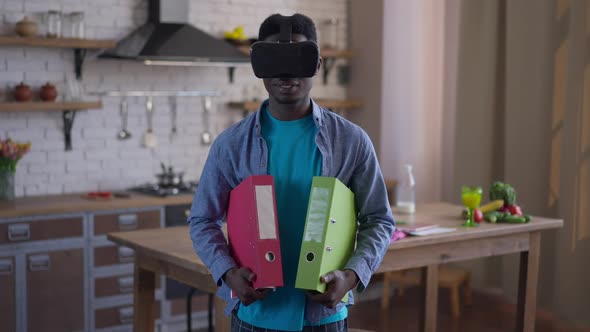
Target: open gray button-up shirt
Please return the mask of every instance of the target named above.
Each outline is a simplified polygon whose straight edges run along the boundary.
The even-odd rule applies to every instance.
[[[355,271],[360,280],[357,290],[362,291],[368,284],[371,277],[381,262],[389,244],[395,225],[389,204],[385,185],[374,149],[369,137],[360,127],[321,107],[312,101],[314,122],[318,129],[316,141],[319,150],[322,155],[322,176],[336,177],[355,193],[356,205],[359,213],[357,243],[357,247],[345,267]],[[203,170],[188,220],[190,224],[190,235],[196,252],[211,272],[214,279],[220,287],[218,294],[228,304],[225,311],[228,316],[238,303],[238,298],[231,299],[229,287],[221,279],[225,272],[238,265],[231,256],[221,226],[227,209],[230,191],[250,175],[267,174],[268,148],[261,134],[260,111],[267,107],[268,99],[258,111],[221,133],[213,143]],[[307,300],[304,318],[311,322],[316,322],[337,312],[345,304],[340,303],[335,309],[330,309],[318,303]],[[352,295],[349,301],[353,304]]]

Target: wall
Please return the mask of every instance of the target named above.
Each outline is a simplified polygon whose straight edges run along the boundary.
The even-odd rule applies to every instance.
[[[198,180],[209,147],[200,145],[200,134],[203,129],[201,100],[197,98],[182,98],[178,100],[178,136],[170,139],[171,123],[167,97],[154,98],[154,129],[160,145],[154,150],[143,148],[141,144],[146,127],[144,98],[129,98],[129,129],[133,136],[129,141],[116,140],[116,134],[120,128],[119,109],[120,97],[103,97],[103,110],[78,111],[72,132],[73,151],[64,152],[61,114],[54,112],[0,113],[0,137],[32,142],[32,150],[19,162],[16,177],[16,195],[21,196],[78,192],[93,190],[115,190],[154,181],[161,161],[185,171],[187,180]],[[91,52],[84,66],[83,88],[87,94],[115,90],[209,90],[222,92],[222,97],[215,98],[211,129],[215,135],[241,118],[241,111],[226,108],[226,103],[266,95],[260,80],[256,79],[249,68],[236,69],[235,83],[229,84],[227,69],[190,67],[147,67],[137,63],[96,59],[96,52]],[[314,1],[308,0],[281,1],[263,0],[191,0],[190,5],[190,20],[193,25],[215,36],[222,36],[223,31],[242,24],[248,36],[256,36],[258,27],[264,18],[276,12],[287,14],[301,12],[308,15],[317,22],[334,17],[341,22],[338,35],[341,47],[347,47],[347,0]],[[80,10],[84,12],[88,38],[122,38],[145,21],[147,12],[146,1],[135,0],[6,0],[0,2],[0,34],[11,34],[14,24],[25,16],[54,9],[67,12]],[[54,82],[63,95],[66,79],[73,73],[73,54],[72,50],[37,48],[3,47],[0,51],[0,89],[5,95],[22,80],[36,89],[47,81]],[[312,91],[314,97],[345,98],[347,88],[336,83],[336,71],[332,71],[326,86],[318,78]],[[0,93],[0,100],[7,98]],[[98,97],[88,96],[91,100]]]
[[[356,114],[354,119],[366,127],[376,146],[384,176],[393,179],[399,179],[403,164],[410,163],[414,165],[414,175],[416,179],[416,197],[419,202],[439,201],[441,192],[442,84],[444,46],[442,41],[444,36],[444,4],[437,1],[405,1],[401,0],[383,1],[371,1],[351,0],[350,22],[352,30],[350,48],[363,50],[362,56],[352,59],[354,83],[349,91],[351,96],[360,95],[368,99],[366,112]]]
[[[587,204],[590,196],[590,101],[590,69],[587,42],[590,35],[590,4],[583,0],[542,0],[513,1],[500,0],[491,2],[462,1],[456,101],[454,139],[454,171],[445,175],[453,176],[455,189],[463,183],[475,181],[487,186],[490,181],[502,179],[516,187],[518,203],[526,213],[564,219],[564,228],[542,233],[538,296],[538,306],[543,309],[549,309],[556,319],[586,327],[590,325],[588,293],[590,289],[587,281],[590,241],[590,209]],[[515,300],[518,280],[518,255],[510,255],[497,259],[465,263],[476,277],[475,284],[496,287]],[[469,156],[470,162],[460,162],[464,156]],[[473,143],[474,134],[478,136],[478,144]]]
[[[371,137],[377,153],[381,155],[381,131],[382,113],[381,86],[383,78],[382,72],[383,64],[383,26],[384,22],[382,1],[373,1],[351,0],[349,4],[349,33],[348,31],[350,49],[355,55],[350,62],[352,79],[348,88],[348,96],[353,99],[362,99],[364,103],[363,111],[351,113],[349,118],[363,127]]]

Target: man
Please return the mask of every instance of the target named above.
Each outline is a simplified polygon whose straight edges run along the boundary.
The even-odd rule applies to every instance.
[[[386,189],[373,146],[367,134],[359,127],[317,105],[310,97],[314,77],[283,76],[262,79],[270,98],[263,102],[258,111],[225,131],[214,141],[204,167],[189,219],[194,249],[209,269],[220,288],[217,294],[228,303],[225,314],[232,314],[232,331],[347,331],[347,306],[339,301],[352,289],[363,290],[380,263],[389,244],[395,225],[388,202]],[[283,268],[284,286],[273,291],[252,289],[251,282],[256,277],[249,269],[238,266],[231,256],[220,226],[227,210],[230,191],[249,175],[269,174],[274,177]],[[294,288],[299,256],[312,180],[313,176],[327,176],[336,177],[354,192],[359,222],[356,249],[343,270],[334,271],[322,277],[321,281],[327,284],[326,293],[314,293]],[[264,20],[259,31],[259,41],[284,42],[285,25],[290,39],[286,44],[309,41],[317,42],[315,26],[309,17],[299,14],[288,17],[275,14]],[[322,59],[318,57],[312,68],[311,76],[319,71]],[[238,297],[230,299],[230,287]],[[253,67],[256,55],[253,48]],[[274,47],[284,47],[278,42]],[[348,305],[353,303],[351,295]]]

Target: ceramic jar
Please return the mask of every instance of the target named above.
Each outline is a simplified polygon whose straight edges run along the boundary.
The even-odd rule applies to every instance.
[[[20,84],[15,87],[14,94],[14,99],[19,102],[24,102],[28,101],[32,99],[32,92],[31,87],[21,82]]]
[[[58,95],[57,90],[55,86],[48,82],[44,85],[41,88],[40,92],[40,96],[41,100],[46,101],[55,101]]]
[[[37,23],[32,20],[27,16],[25,16],[22,20],[16,23],[15,27],[15,31],[19,36],[24,37],[33,37],[37,35],[38,28]]]

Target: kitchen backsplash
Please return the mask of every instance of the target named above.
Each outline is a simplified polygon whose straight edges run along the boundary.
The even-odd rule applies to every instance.
[[[64,151],[63,122],[60,112],[0,112],[0,137],[32,142],[32,149],[18,164],[16,178],[16,193],[18,197],[100,190],[118,190],[154,181],[161,161],[185,172],[185,179],[198,181],[209,147],[201,145],[200,134],[204,130],[201,99],[197,97],[181,97],[177,98],[178,122],[177,136],[171,137],[170,100],[166,97],[154,97],[154,131],[158,139],[158,145],[154,150],[141,146],[146,128],[145,97],[128,97],[129,120],[128,129],[132,135],[131,139],[120,141],[116,136],[121,127],[119,108],[121,97],[102,97],[103,109],[77,112],[72,132],[73,151]],[[99,98],[88,94],[97,92],[144,90],[152,91],[197,90],[218,91],[222,96],[214,98],[211,120],[211,130],[215,136],[242,117],[241,110],[227,108],[227,102],[264,97],[266,93],[261,81],[255,78],[249,67],[236,69],[234,83],[229,82],[227,69],[194,67],[151,67],[130,61],[98,60],[95,52],[89,52],[84,65],[82,84],[87,100],[95,100]],[[316,21],[334,18],[339,19],[338,42],[340,47],[346,47],[347,0],[283,0],[191,0],[190,5],[190,24],[220,38],[224,32],[242,24],[248,36],[255,37],[259,25],[266,16],[275,13],[290,14],[296,12],[304,13]],[[146,20],[147,6],[145,0],[1,0],[0,4],[0,35],[12,35],[15,23],[27,15],[35,17],[39,13],[54,9],[65,12],[84,11],[86,34],[87,38],[114,39],[122,38]],[[68,49],[0,47],[0,101],[4,99],[21,80],[36,90],[48,81],[54,83],[62,97],[66,87],[66,80],[73,77],[73,51]],[[337,84],[336,71],[332,71],[325,86],[319,76],[312,91],[313,97],[332,98],[345,98],[347,87]]]

